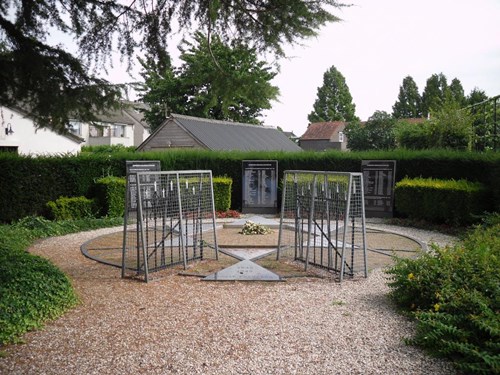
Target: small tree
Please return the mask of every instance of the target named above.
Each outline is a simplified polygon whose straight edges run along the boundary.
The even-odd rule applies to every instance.
[[[309,122],[346,121],[349,122],[357,119],[355,115],[355,105],[352,101],[352,97],[350,93],[344,77],[333,65],[323,74],[323,85],[317,89],[317,98],[313,106],[313,110],[308,116]]]
[[[348,148],[354,151],[392,149],[396,147],[395,128],[396,120],[385,111],[376,111],[368,120],[364,125],[357,121],[349,123],[344,130],[347,136]]]
[[[471,148],[472,134],[472,129],[474,118],[467,109],[461,109],[458,103],[452,100],[447,100],[440,110],[434,113],[430,121],[430,143],[431,147],[440,148],[448,148],[460,150],[466,150]]]

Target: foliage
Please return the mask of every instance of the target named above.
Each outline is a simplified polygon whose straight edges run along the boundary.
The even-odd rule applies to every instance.
[[[99,214],[103,216],[118,217],[123,217],[124,215],[126,190],[126,178],[124,177],[106,176],[108,177],[98,178],[92,191],[92,195],[96,202],[97,207],[101,210]]]
[[[422,99],[419,93],[417,85],[414,80],[410,75],[404,78],[399,90],[398,99],[393,106],[393,112],[392,114],[394,118],[418,118],[422,117]]]
[[[415,151],[402,149],[387,151],[343,152],[334,150],[323,152],[256,152],[230,151],[218,152],[206,150],[173,150],[165,152],[124,153],[81,155],[75,156],[31,157],[0,153],[0,169],[2,173],[2,181],[0,185],[0,222],[10,222],[26,216],[46,214],[46,202],[56,199],[61,196],[93,196],[88,192],[95,184],[96,179],[109,175],[126,176],[125,160],[160,160],[162,170],[212,170],[212,176],[227,176],[233,179],[231,209],[238,209],[242,207],[242,176],[241,169],[243,160],[277,160],[279,165],[278,180],[282,179],[284,170],[330,170],[352,172],[361,172],[361,160],[397,160],[396,182],[405,177],[429,177],[443,179],[464,179],[481,182],[489,189],[488,211],[500,210],[500,191],[497,187],[500,183],[500,153],[476,153],[447,150],[425,150]],[[278,190],[278,201],[281,194]]]
[[[82,146],[81,151],[81,153],[88,153],[107,154],[121,152],[134,152],[135,150],[135,146],[128,146],[128,147],[121,144],[117,144],[115,145],[109,145],[87,146]]]
[[[323,85],[317,89],[317,98],[314,103],[312,112],[307,116],[310,123],[318,122],[341,121],[354,121],[358,118],[355,115],[355,105],[352,101],[352,97],[343,75],[337,70],[335,66],[331,66],[323,75]]]
[[[429,124],[430,146],[436,148],[447,148],[463,150],[470,150],[472,142],[472,127],[474,120],[470,113],[467,109],[461,109],[457,102],[450,100],[446,100],[442,105],[440,109],[434,112]]]
[[[459,79],[455,78],[451,81],[451,82],[449,86],[449,96],[452,101],[457,104],[460,108],[463,107],[466,103],[466,98],[465,96],[463,87]]]
[[[247,220],[249,221],[246,221],[242,228],[241,234],[248,235],[263,235],[267,234],[272,233],[272,230],[268,227],[264,225],[252,222],[253,221]]]
[[[424,117],[428,117],[431,111],[436,111],[440,109],[443,104],[447,94],[448,90],[448,85],[446,76],[442,73],[438,74],[434,74],[426,80],[426,85],[422,94],[422,113]]]
[[[427,121],[417,122],[409,122],[403,119],[397,122],[395,130],[396,140],[399,147],[410,149],[419,150],[426,149],[430,147],[430,130]]]
[[[47,204],[50,210],[50,215],[56,220],[70,220],[86,218],[90,218],[95,216],[95,203],[94,201],[83,196],[77,197],[60,197],[54,201],[49,201]]]
[[[358,122],[352,122],[347,125],[345,129],[346,137],[347,135],[348,148],[354,151],[373,150],[387,150],[395,148],[396,142],[395,130],[396,120],[384,111],[376,111],[368,120],[364,125]]]
[[[246,0],[224,1],[175,0],[157,1],[150,0],[125,2],[119,1],[41,0],[36,2],[15,0],[0,2],[0,88],[0,104],[9,106],[21,103],[41,127],[47,127],[64,132],[71,116],[83,121],[94,119],[95,110],[110,108],[111,103],[115,103],[119,95],[117,88],[91,74],[106,69],[112,64],[112,52],[116,52],[131,65],[131,60],[139,48],[153,59],[162,58],[175,23],[181,32],[189,32],[195,26],[207,30],[208,34],[220,35],[224,41],[235,40],[254,47],[259,51],[268,51],[283,56],[283,43],[294,43],[315,35],[320,28],[330,22],[338,21],[331,11],[346,6],[334,0],[327,0],[311,2],[303,0],[254,2]],[[50,45],[50,32],[68,35],[78,46],[79,58],[75,57],[67,51],[72,47],[60,44]]]
[[[429,178],[413,178],[415,179],[404,178],[395,185],[395,194],[396,208],[398,212],[406,215],[411,218],[422,219],[432,222],[458,224],[467,224],[475,219],[472,215],[481,213],[485,207],[484,200],[484,186],[479,183],[474,183],[464,180],[441,180]]]
[[[22,334],[30,330],[40,328],[47,320],[55,319],[77,303],[77,297],[68,278],[58,269],[48,261],[25,251],[36,239],[46,237],[60,235],[104,227],[122,225],[124,220],[110,219],[88,219],[73,221],[52,222],[40,217],[26,217],[12,225],[0,225],[0,345],[17,342]]]
[[[224,212],[228,211],[231,205],[231,201],[232,187],[233,180],[228,177],[214,177],[212,180],[213,184],[214,204],[216,211]]]
[[[226,211],[216,211],[216,217],[219,218],[223,219],[226,218],[237,218],[241,217],[241,213],[235,210],[228,210]]]
[[[257,60],[257,50],[235,41],[229,45],[223,43],[219,37],[212,35],[210,42],[204,34],[196,33],[194,37],[195,44],[184,42],[180,57],[184,64],[178,69],[168,67],[162,72],[157,73],[157,65],[143,62],[145,83],[142,88],[144,101],[150,105],[151,110],[146,112],[146,118],[153,130],[161,124],[167,115],[174,113],[221,120],[228,120],[247,123],[257,123],[263,109],[271,109],[271,100],[276,100],[280,90],[269,82],[277,75],[265,62]]]
[[[498,374],[500,370],[499,343],[500,339],[500,279],[500,222],[488,227],[478,227],[468,234],[464,242],[451,247],[441,248],[433,245],[432,252],[423,253],[416,259],[402,258],[396,259],[395,265],[387,271],[390,276],[391,298],[403,309],[411,312],[417,321],[417,331],[415,336],[410,342],[426,349],[435,355],[449,358],[460,371],[469,374]]]

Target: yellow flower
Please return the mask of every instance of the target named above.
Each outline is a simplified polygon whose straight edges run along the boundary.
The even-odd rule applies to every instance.
[[[414,274],[413,273],[409,273],[411,274],[408,274],[408,280],[410,281],[414,278]]]
[[[434,305],[434,309],[436,312],[439,311],[440,307],[439,303],[437,303]]]

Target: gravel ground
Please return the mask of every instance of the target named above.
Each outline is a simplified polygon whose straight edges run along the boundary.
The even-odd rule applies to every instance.
[[[341,284],[321,279],[295,279],[280,283],[246,282],[204,282],[197,278],[183,277],[173,274],[148,284],[120,278],[120,269],[99,264],[82,256],[79,247],[84,241],[117,229],[104,229],[43,240],[32,247],[31,252],[48,258],[69,275],[81,299],[81,304],[41,330],[25,334],[24,343],[4,348],[5,356],[0,361],[0,374],[456,374],[449,363],[428,356],[418,349],[404,344],[403,339],[412,335],[413,323],[396,313],[387,296],[388,290],[384,273],[380,270],[373,271],[367,279],[347,280]],[[371,226],[413,236],[424,242],[448,243],[454,238],[435,233],[370,223]]]

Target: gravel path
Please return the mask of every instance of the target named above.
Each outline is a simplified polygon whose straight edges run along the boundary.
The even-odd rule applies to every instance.
[[[367,279],[345,281],[341,284],[319,279],[296,279],[281,283],[243,282],[213,283],[173,274],[150,284],[121,279],[119,269],[99,264],[82,256],[79,248],[83,242],[116,229],[104,229],[40,241],[29,250],[50,259],[70,276],[81,299],[81,304],[42,330],[25,334],[24,344],[5,347],[6,356],[0,359],[0,374],[456,374],[449,363],[429,357],[419,350],[403,344],[403,338],[411,336],[414,324],[396,313],[387,298],[388,289],[383,271],[374,270]],[[433,233],[386,226],[385,228],[414,236],[422,241],[449,242],[453,238]],[[383,224],[370,224],[382,228]]]

